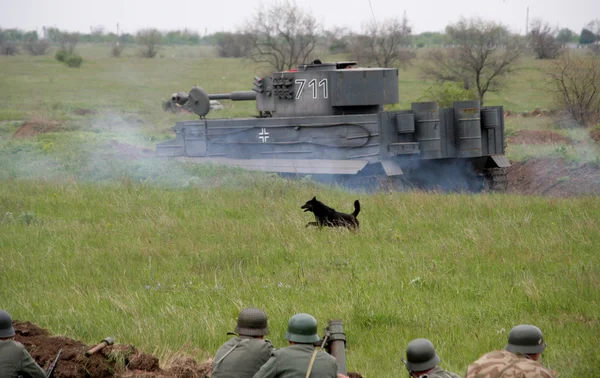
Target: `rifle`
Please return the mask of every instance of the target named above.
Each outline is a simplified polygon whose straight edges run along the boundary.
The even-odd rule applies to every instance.
[[[62,348],[61,348],[58,353],[51,365],[49,367],[46,373],[46,378],[50,378],[52,375],[55,367],[62,352]]]

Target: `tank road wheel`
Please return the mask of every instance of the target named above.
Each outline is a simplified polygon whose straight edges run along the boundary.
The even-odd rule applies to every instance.
[[[484,190],[492,192],[506,192],[508,188],[507,168],[485,168],[484,171]]]

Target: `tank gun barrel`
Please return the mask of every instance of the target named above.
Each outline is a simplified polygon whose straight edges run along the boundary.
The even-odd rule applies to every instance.
[[[252,91],[236,91],[229,93],[213,94],[209,94],[208,96],[210,100],[221,100],[244,101],[249,101],[256,100],[256,92]]]

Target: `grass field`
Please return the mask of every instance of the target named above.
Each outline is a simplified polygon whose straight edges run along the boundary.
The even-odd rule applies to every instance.
[[[391,377],[406,374],[399,358],[409,340],[426,336],[437,346],[444,367],[463,375],[468,363],[490,350],[504,347],[509,329],[519,323],[536,324],[544,331],[549,348],[542,359],[563,377],[592,377],[600,364],[598,345],[600,309],[600,202],[597,196],[564,199],[502,194],[483,195],[385,192],[367,194],[320,186],[309,181],[291,181],[271,175],[188,165],[151,159],[137,160],[116,150],[111,140],[152,148],[158,141],[172,138],[169,128],[177,121],[195,116],[162,112],[160,103],[174,91],[187,91],[197,83],[211,93],[250,89],[257,66],[241,60],[215,58],[211,51],[188,48],[168,48],[155,60],[140,59],[128,50],[122,59],[108,58],[109,46],[79,46],[84,62],[80,70],[66,67],[49,56],[32,58],[28,56],[0,57],[0,305],[17,319],[31,321],[54,332],[92,344],[107,336],[158,355],[163,363],[184,352],[200,360],[211,356],[233,328],[238,311],[247,306],[263,307],[270,316],[271,340],[281,348],[288,318],[298,311],[314,314],[323,328],[328,318],[342,318],[347,336],[349,370],[361,372],[365,377]],[[542,88],[541,62],[527,59],[504,91],[488,96],[486,103],[517,112],[551,107],[551,100]],[[362,202],[361,231],[304,229],[304,224],[313,219],[299,207],[314,195],[339,210],[350,211],[355,198]],[[597,147],[585,145],[559,147],[508,146],[509,157],[518,159],[559,153],[574,160],[593,161],[599,156]],[[551,130],[580,141],[588,139],[584,130],[557,130],[549,119],[508,117],[507,134],[528,130]],[[419,79],[416,66],[400,73],[401,108],[419,99],[429,84]],[[19,139],[12,137],[24,120],[48,124],[58,120],[55,132]],[[224,103],[226,110],[210,113],[211,117],[253,115],[254,103]],[[80,116],[73,113],[78,108],[92,109],[98,113]]]

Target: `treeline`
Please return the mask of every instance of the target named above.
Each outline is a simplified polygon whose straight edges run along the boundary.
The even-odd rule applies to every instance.
[[[64,36],[72,36],[82,43],[112,43],[133,44],[137,43],[136,34],[124,33],[118,35],[113,32],[106,32],[104,27],[90,27],[90,33],[70,32],[54,27],[45,28],[45,35],[40,36],[36,30],[29,31],[16,28],[0,29],[0,42],[16,42],[20,43],[35,40],[46,39],[52,43],[59,43]],[[188,29],[163,31],[156,29],[160,38],[159,43],[163,45],[216,45],[220,43],[225,43],[228,38],[234,37],[243,39],[243,33],[237,32],[218,32],[201,36],[198,32]],[[560,43],[593,44],[600,41],[600,34],[588,25],[578,33],[566,27],[556,31],[556,38]],[[409,36],[407,42],[411,45],[418,48],[430,46],[439,46],[451,44],[454,42],[449,34],[441,32],[425,32]],[[329,40],[338,32],[339,40],[354,34],[342,28],[322,31],[318,37],[324,41]],[[332,50],[338,49],[344,45],[339,43],[331,46]]]

